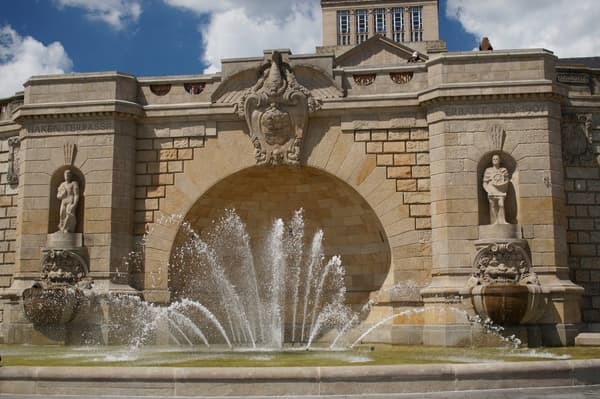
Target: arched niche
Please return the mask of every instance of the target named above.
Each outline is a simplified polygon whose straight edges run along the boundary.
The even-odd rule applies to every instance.
[[[315,232],[321,228],[324,233],[324,256],[340,255],[346,271],[345,280],[347,289],[346,302],[358,308],[369,299],[369,294],[380,289],[389,271],[391,263],[391,251],[385,231],[376,213],[360,194],[344,181],[322,170],[310,167],[281,166],[276,168],[256,166],[245,169],[223,179],[206,191],[194,204],[183,219],[205,240],[214,220],[221,218],[226,209],[234,209],[246,225],[251,240],[253,253],[257,254],[265,236],[277,217],[289,222],[295,210],[303,207],[305,224],[304,247],[308,251]],[[171,302],[186,297],[196,299],[194,295],[200,295],[203,287],[203,272],[198,264],[191,262],[186,263],[174,258],[186,235],[181,227],[172,245],[169,266],[168,286],[171,293]],[[226,265],[226,271],[235,285],[235,279],[244,278],[233,270],[228,270]],[[260,261],[260,256],[255,257],[254,261]]]
[[[77,182],[79,187],[79,199],[76,211],[76,224],[75,233],[83,233],[84,221],[83,219],[85,206],[85,198],[84,194],[85,190],[85,179],[83,173],[77,167],[66,165],[57,169],[52,175],[50,183],[49,208],[48,229],[48,234],[53,233],[58,231],[58,226],[60,218],[60,206],[61,202],[57,197],[57,191],[59,186],[64,180],[64,174],[66,170],[71,170],[73,178],[73,180]]]
[[[490,210],[487,193],[483,187],[483,179],[484,173],[487,168],[492,166],[492,157],[499,154],[501,161],[501,166],[507,169],[511,180],[505,201],[505,215],[506,221],[510,224],[518,224],[518,165],[514,158],[508,153],[501,151],[492,151],[483,155],[478,163],[477,170],[477,176],[479,220],[479,225],[486,225],[490,224]]]

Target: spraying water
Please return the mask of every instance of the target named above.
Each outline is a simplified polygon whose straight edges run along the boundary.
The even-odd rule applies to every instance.
[[[181,236],[173,257],[171,269],[188,276],[177,296],[181,298],[167,307],[149,305],[135,317],[145,324],[135,339],[136,344],[148,341],[163,328],[169,329],[170,339],[185,345],[224,343],[229,347],[266,348],[281,348],[286,342],[301,343],[308,347],[322,334],[333,329],[340,331],[354,325],[359,318],[345,303],[346,288],[344,282],[345,272],[340,256],[334,256],[326,261],[323,250],[323,233],[320,229],[315,233],[308,252],[305,248],[303,210],[296,211],[290,223],[275,219],[258,254],[254,254],[245,224],[234,210],[226,210],[224,216],[215,223],[212,230],[203,234],[203,238],[186,223],[182,225]]]

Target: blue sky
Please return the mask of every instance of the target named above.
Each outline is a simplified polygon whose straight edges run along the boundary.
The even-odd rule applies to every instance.
[[[4,0],[0,18],[0,98],[11,96],[30,75],[52,73],[118,70],[140,76],[195,74],[218,71],[220,58],[261,55],[264,48],[289,47],[295,53],[311,53],[321,40],[321,26],[319,0]],[[446,40],[449,51],[471,50],[476,46],[479,36],[489,36],[495,48],[544,47],[556,51],[559,56],[587,56],[600,55],[597,22],[600,18],[596,0],[528,0],[525,7],[520,0],[440,0],[440,38]]]

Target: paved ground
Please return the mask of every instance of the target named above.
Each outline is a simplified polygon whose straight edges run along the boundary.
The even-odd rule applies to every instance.
[[[247,397],[254,399],[367,399],[490,399],[589,399],[600,398],[600,384],[595,386],[573,387],[536,388],[526,389],[507,389],[497,390],[425,393],[351,396],[347,395],[335,396],[290,396],[264,397],[260,396]],[[159,399],[159,397],[137,396],[82,396],[60,395],[56,396],[38,395],[5,395],[0,393],[0,399],[39,399],[43,398],[54,399]],[[175,397],[182,399],[194,399],[194,397]],[[243,399],[240,397],[227,397],[227,399]],[[208,399],[206,396],[201,398]]]

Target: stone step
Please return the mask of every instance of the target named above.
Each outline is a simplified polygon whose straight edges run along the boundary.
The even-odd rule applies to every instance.
[[[584,332],[586,333],[581,333],[576,336],[575,339],[575,345],[578,346],[600,346],[600,332]]]

